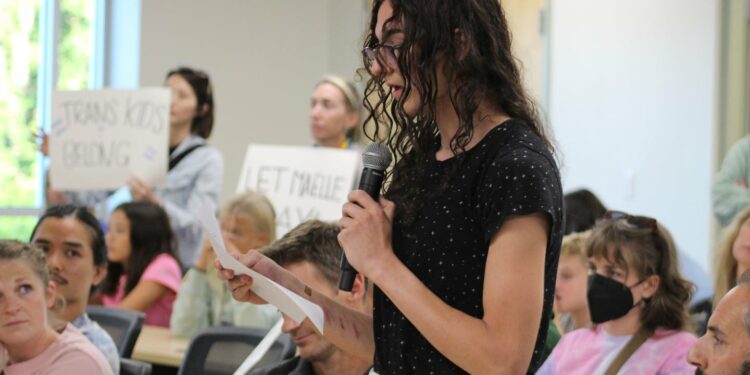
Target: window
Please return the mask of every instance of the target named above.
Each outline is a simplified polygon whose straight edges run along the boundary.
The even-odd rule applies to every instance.
[[[74,90],[93,88],[95,82],[102,82],[95,72],[103,71],[95,65],[101,52],[95,37],[104,30],[95,23],[97,13],[104,4],[103,0],[8,0],[0,2],[0,238],[12,238],[27,240],[44,203],[44,159],[37,151],[31,135],[43,124],[48,116],[49,98],[53,89]]]

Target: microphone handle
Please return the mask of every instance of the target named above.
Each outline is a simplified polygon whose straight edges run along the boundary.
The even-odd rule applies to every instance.
[[[364,167],[361,175],[358,189],[363,190],[369,194],[374,200],[378,200],[384,177],[384,171]],[[342,254],[341,263],[341,274],[339,282],[339,290],[350,292],[352,289],[357,272],[349,263],[345,254]]]

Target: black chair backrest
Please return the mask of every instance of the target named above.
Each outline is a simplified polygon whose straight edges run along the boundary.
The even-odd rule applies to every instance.
[[[179,370],[178,375],[191,375],[195,374],[214,375],[231,375],[267,334],[267,330],[254,328],[217,326],[207,328],[194,336],[189,346],[182,365]],[[255,367],[258,368],[268,366],[294,356],[296,349],[288,335],[281,335],[275,342]]]
[[[150,375],[152,372],[152,364],[132,359],[120,358],[120,375]]]
[[[145,317],[143,313],[124,309],[90,305],[87,308],[87,313],[91,319],[99,324],[113,339],[118,349],[121,358],[130,358],[137,339],[140,333],[143,323]]]

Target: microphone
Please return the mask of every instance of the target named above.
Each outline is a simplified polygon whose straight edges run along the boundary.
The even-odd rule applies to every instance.
[[[362,160],[363,168],[360,179],[358,189],[366,192],[376,201],[378,200],[386,169],[391,164],[392,156],[387,146],[381,143],[372,143],[365,148],[362,154]],[[349,263],[344,252],[342,256],[340,268],[341,272],[339,283],[339,289],[348,292],[352,290],[353,285],[357,272]]]

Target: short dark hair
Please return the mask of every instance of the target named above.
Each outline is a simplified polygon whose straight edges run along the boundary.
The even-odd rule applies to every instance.
[[[603,204],[594,193],[586,189],[581,189],[565,194],[563,198],[564,215],[565,223],[564,234],[566,235],[571,233],[582,232],[593,228],[597,220],[601,219],[607,210]]]
[[[185,79],[191,87],[197,99],[196,114],[191,125],[191,133],[196,134],[206,139],[209,138],[213,128],[215,107],[213,96],[213,88],[208,74],[202,71],[187,67],[179,67],[179,68],[169,71],[166,76],[166,79],[174,75],[178,75]],[[206,110],[203,110],[205,104]]]
[[[343,251],[338,242],[337,237],[340,230],[337,225],[316,220],[311,220],[300,224],[291,230],[280,239],[261,249],[260,251],[282,267],[306,261],[311,262],[330,283],[336,285],[338,281],[340,271],[339,267]]]
[[[49,207],[38,220],[30,236],[30,242],[32,242],[40,225],[48,218],[60,218],[73,217],[84,225],[87,229],[91,237],[91,246],[93,254],[93,262],[96,267],[106,265],[107,261],[107,251],[103,232],[99,223],[95,216],[85,207],[68,204]]]

